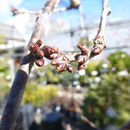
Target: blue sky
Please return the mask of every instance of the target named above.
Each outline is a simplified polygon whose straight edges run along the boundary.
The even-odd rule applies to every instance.
[[[110,7],[112,11],[112,14],[110,15],[109,20],[130,20],[130,0],[109,0]],[[91,21],[98,20],[100,16],[101,10],[101,6],[102,0],[81,0],[82,6],[84,11],[84,15],[86,19],[86,23],[87,22],[91,23]],[[21,2],[23,0],[18,0],[16,1],[20,1],[19,4],[16,4],[17,7],[25,8],[31,10],[35,9],[39,9],[43,7],[43,4],[47,1],[45,0],[24,0]],[[53,14],[53,18],[56,18],[61,17],[71,22],[72,26],[77,24],[79,20],[79,11],[75,10],[71,10],[73,11],[70,11],[62,13],[58,13],[54,15]],[[6,2],[7,5],[6,8],[3,6],[1,6],[0,13],[1,18],[0,19],[0,23],[2,23],[12,17],[10,11],[9,13],[9,4],[11,4],[11,2]],[[60,5],[61,6],[66,5],[68,4],[68,0],[64,0],[64,4]],[[3,12],[2,13],[1,9],[4,8],[8,10]],[[5,0],[2,0],[0,0],[0,5],[1,3],[1,2]],[[10,0],[6,0],[4,1],[12,1]],[[18,3],[17,2],[13,2],[16,3]]]

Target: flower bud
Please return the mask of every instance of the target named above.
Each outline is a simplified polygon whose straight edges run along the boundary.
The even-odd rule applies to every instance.
[[[38,44],[39,48],[42,44],[42,40],[39,40],[35,43]]]
[[[57,70],[56,68],[57,72],[61,72],[65,70],[66,70],[66,64],[65,63],[61,63],[57,68]]]
[[[39,50],[36,52],[36,56],[38,59],[41,58],[39,59],[43,58],[44,54],[45,53],[41,50]]]
[[[98,53],[99,55],[101,51],[99,47],[97,47],[93,49],[92,52],[97,55]]]
[[[68,65],[67,70],[72,73],[73,71],[74,73],[73,67],[70,65]]]
[[[81,54],[86,55],[87,55],[89,51],[87,47],[84,45],[78,44],[77,47],[81,50]]]
[[[53,51],[52,47],[48,46],[44,46],[42,49],[42,50],[44,53],[46,58],[50,59],[50,55],[54,53],[54,49]]]
[[[63,59],[57,58],[55,59],[53,59],[50,63],[51,65],[58,66],[60,64],[65,63],[61,60]]]
[[[38,44],[32,43],[33,44],[29,45],[29,49],[31,53],[32,51],[32,53],[36,52],[39,48]]]
[[[35,61],[35,64],[40,67],[44,65],[44,59],[39,59]]]
[[[87,60],[87,56],[83,55],[79,55],[81,56],[77,56],[79,57],[76,59],[79,64],[82,64],[86,62]]]

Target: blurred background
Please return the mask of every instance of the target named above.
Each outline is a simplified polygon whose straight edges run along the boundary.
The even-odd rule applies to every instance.
[[[90,60],[89,64],[83,70],[77,71],[75,62],[73,65],[75,70],[74,73],[64,72],[58,73],[55,71],[55,67],[49,65],[49,62],[46,62],[44,67],[40,68],[34,66],[24,94],[17,121],[16,130],[63,130],[61,129],[70,130],[91,130],[98,129],[93,124],[105,130],[116,130],[123,124],[130,120],[130,53],[129,49],[130,35],[130,0],[109,0],[110,7],[112,11],[111,15],[107,18],[107,24],[105,32],[105,38],[107,42],[107,48],[99,55]],[[35,20],[37,16],[29,14],[22,14],[13,16],[10,10],[12,6],[29,10],[37,10],[43,8],[47,0],[0,0],[0,56],[0,119],[5,104],[7,100],[9,91],[21,58],[29,40],[34,27]],[[62,51],[69,52],[77,51],[76,46],[79,43],[85,44],[89,47],[93,47],[93,40],[97,32],[102,8],[102,0],[81,0],[80,8],[58,13],[53,13],[47,27],[46,33],[43,39],[45,44],[56,46]],[[68,7],[70,4],[70,0],[61,0],[59,7]]]

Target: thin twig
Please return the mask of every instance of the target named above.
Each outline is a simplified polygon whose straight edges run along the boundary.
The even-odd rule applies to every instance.
[[[13,16],[20,14],[26,14],[35,15],[39,15],[44,12],[42,11],[44,10],[28,10],[23,8],[19,9],[21,8],[17,8],[13,6],[11,7],[11,11],[13,14]],[[78,9],[80,5],[80,0],[70,0],[70,6],[69,7],[59,8],[55,8],[53,11],[54,13],[67,11],[68,10],[74,9]]]
[[[11,11],[13,15],[14,16],[20,14],[28,14],[35,15],[39,15],[44,11],[42,10],[28,10],[21,8],[19,8],[19,9],[13,6],[11,7]]]

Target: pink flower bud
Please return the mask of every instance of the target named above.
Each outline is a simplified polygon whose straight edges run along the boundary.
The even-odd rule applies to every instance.
[[[32,43],[33,44],[29,45],[29,49],[31,53],[32,51],[32,53],[36,52],[39,48],[38,44]]]
[[[83,55],[81,55],[76,59],[79,64],[82,64],[86,62],[87,60],[87,56]]]
[[[53,59],[58,58],[59,55],[56,53],[50,55],[50,59]]]
[[[61,72],[66,70],[66,65],[67,64],[63,63],[59,65],[56,70],[58,71],[56,72]]]
[[[42,58],[44,57],[44,52],[42,50],[38,50],[36,53],[36,57],[41,59]]]
[[[81,54],[86,55],[88,54],[89,50],[85,45],[78,44],[77,47],[81,50]]]
[[[39,40],[35,43],[38,44],[39,48],[42,44],[42,40]]]
[[[35,61],[35,64],[40,67],[44,65],[44,59],[39,59]]]
[[[50,59],[50,55],[54,53],[54,49],[53,51],[52,47],[48,46],[44,46],[42,49],[42,50],[44,53],[46,58]]]

